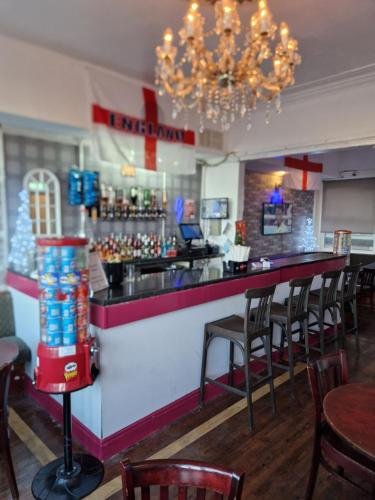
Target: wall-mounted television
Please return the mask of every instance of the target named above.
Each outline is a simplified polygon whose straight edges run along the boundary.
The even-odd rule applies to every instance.
[[[275,203],[263,203],[263,214],[262,229],[263,235],[287,234],[292,232],[292,203],[273,204]]]
[[[210,199],[201,199],[201,219],[228,219],[229,215],[228,198],[214,198]]]

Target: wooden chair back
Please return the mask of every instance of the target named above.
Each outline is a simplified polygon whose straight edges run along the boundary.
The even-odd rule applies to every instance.
[[[321,310],[322,309],[336,305],[337,297],[337,292],[340,279],[341,275],[341,270],[336,271],[331,271],[322,273],[322,285],[320,291],[319,302]],[[330,283],[327,285],[328,281]]]
[[[361,269],[361,265],[354,265],[352,266],[346,266],[343,270],[343,278],[341,288],[341,295],[344,301],[353,300],[356,295],[357,287],[359,276]]]
[[[375,283],[375,269],[368,269],[364,268],[361,274],[361,278],[360,282],[361,288],[362,290],[364,287],[372,289],[374,287]]]
[[[270,333],[267,331],[270,327],[270,314],[272,302],[276,287],[276,284],[268,287],[250,289],[246,290],[245,295],[247,302],[244,324],[244,328],[246,333],[246,339],[250,339],[253,337],[261,336]],[[259,300],[258,304],[255,309],[254,302],[254,301]]]
[[[140,487],[142,500],[151,500],[151,486],[159,486],[160,500],[170,500],[171,487],[177,488],[178,500],[185,500],[192,498],[199,500],[208,500],[207,492],[212,492],[214,500],[221,500],[225,498],[229,500],[241,500],[244,474],[237,474],[221,467],[216,467],[200,462],[177,460],[152,460],[132,464],[127,461],[120,462],[124,500],[135,500],[135,491]],[[191,496],[190,488],[196,490],[196,496]]]
[[[300,279],[292,279],[289,283],[290,289],[288,301],[288,308],[287,313],[291,323],[303,319],[307,316],[307,309],[310,291],[314,276],[304,278]]]
[[[323,401],[326,394],[335,387],[348,383],[348,364],[346,351],[340,349],[338,352],[332,353],[324,356],[313,363],[309,363],[307,367],[308,377],[310,388],[312,393],[315,410],[316,419],[316,423],[320,423],[322,419],[323,405]]]

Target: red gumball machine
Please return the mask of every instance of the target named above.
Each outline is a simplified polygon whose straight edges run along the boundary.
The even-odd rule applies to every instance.
[[[32,493],[36,499],[59,499],[82,498],[95,490],[102,480],[104,471],[102,463],[90,454],[72,454],[71,415],[71,393],[93,384],[98,372],[97,360],[98,352],[94,338],[89,336],[89,281],[88,258],[88,240],[81,238],[65,237],[67,238],[49,238],[37,240],[40,318],[40,340],[37,351],[37,365],[35,369],[35,385],[38,391],[63,395],[64,431],[64,456],[43,467],[36,475],[32,484]]]

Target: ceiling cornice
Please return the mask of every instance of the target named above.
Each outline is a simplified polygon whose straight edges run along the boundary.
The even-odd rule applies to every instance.
[[[284,102],[290,102],[311,96],[331,93],[335,93],[339,90],[369,83],[375,83],[375,63],[370,65],[369,65],[333,75],[329,77],[309,82],[305,84],[297,85],[285,91],[282,97]]]

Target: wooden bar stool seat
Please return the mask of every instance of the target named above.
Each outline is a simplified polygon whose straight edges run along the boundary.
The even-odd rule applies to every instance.
[[[230,339],[234,341],[243,342],[244,338],[244,318],[235,314],[230,316],[219,320],[214,322],[209,323],[210,333],[215,335],[218,337],[222,336],[223,338]]]
[[[272,364],[270,317],[271,304],[276,285],[270,287],[247,290],[245,294],[247,301],[245,317],[234,315],[205,324],[202,361],[200,392],[200,405],[203,405],[205,394],[205,383],[211,383],[227,391],[246,398],[248,405],[248,415],[249,429],[253,430],[253,421],[252,392],[261,385],[268,383],[269,387],[273,415],[276,411],[273,381]],[[206,375],[208,349],[215,338],[222,338],[230,341],[228,383],[223,383]],[[233,385],[233,376],[234,368],[243,370],[245,374],[245,391]],[[254,359],[265,365],[266,374],[262,375],[251,372],[251,363]],[[234,361],[234,349],[236,345],[242,355],[242,365],[237,365]],[[261,356],[255,356],[261,349],[265,351],[265,358]],[[257,346],[252,347],[252,343],[257,339],[261,340]],[[259,301],[256,308],[254,308],[254,301]]]

